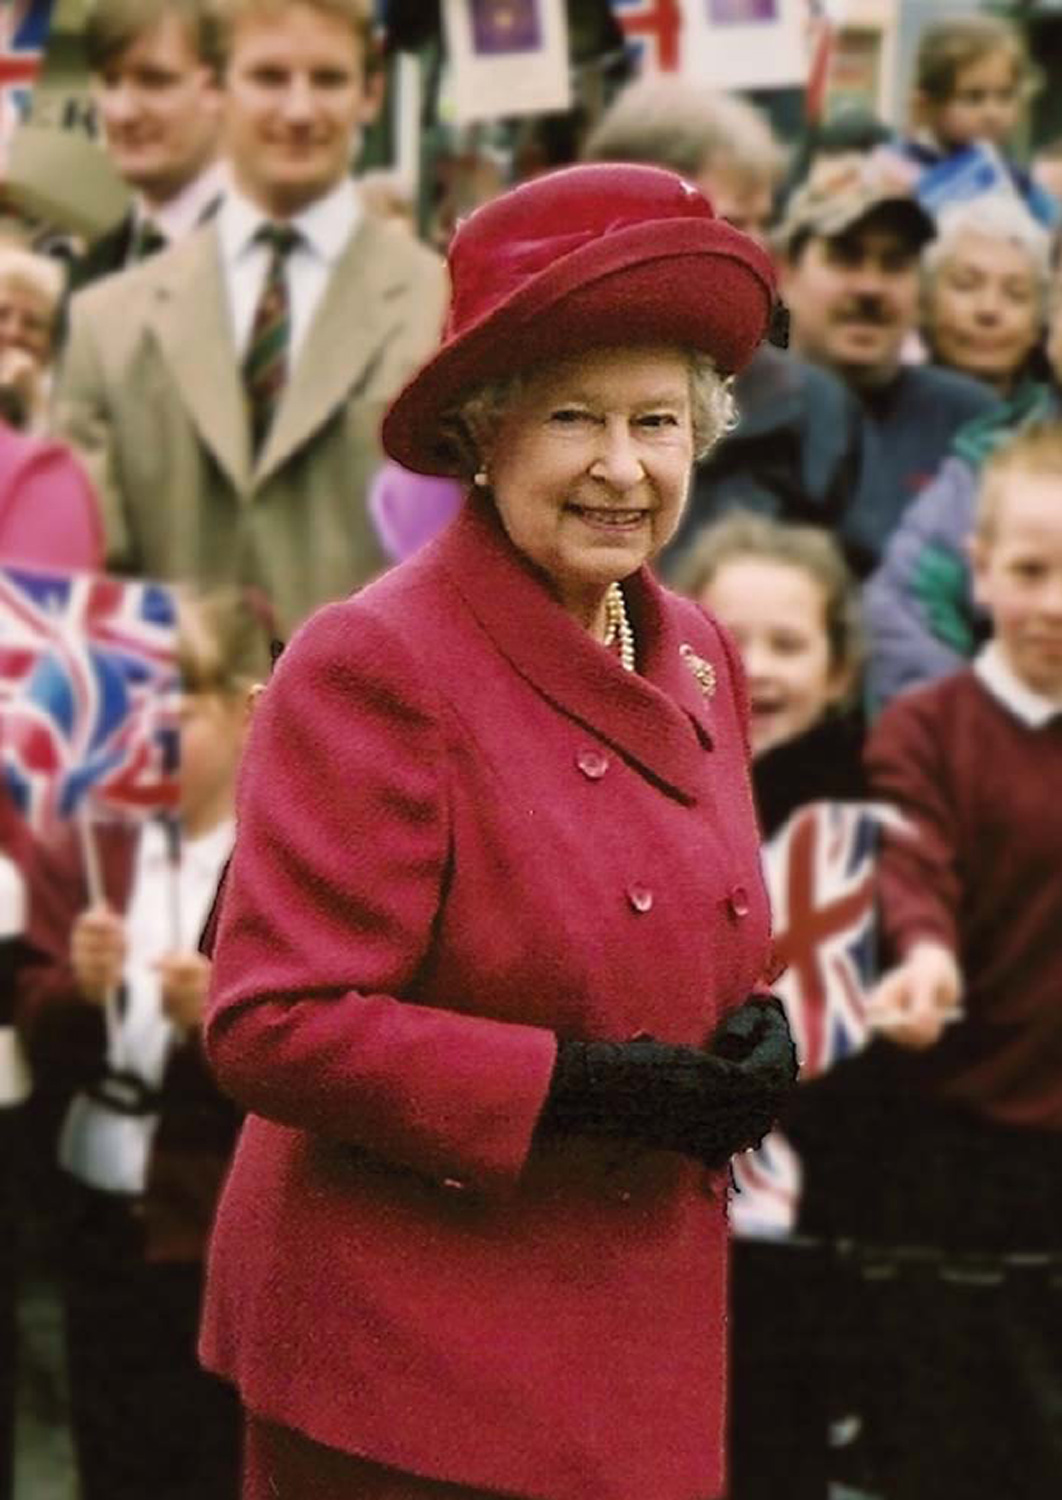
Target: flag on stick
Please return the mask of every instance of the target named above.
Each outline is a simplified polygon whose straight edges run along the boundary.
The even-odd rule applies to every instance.
[[[624,34],[628,50],[633,57],[638,72],[677,72],[680,68],[683,18],[681,0],[611,0],[612,9]]]
[[[160,584],[79,573],[54,573],[8,566],[0,568],[0,768],[15,806],[30,826],[42,833],[87,808],[113,816],[141,817],[176,806],[178,749],[176,604],[172,591]]]
[[[786,1009],[800,1061],[802,1081],[808,1081],[864,1047],[868,1041],[867,995],[876,977],[875,869],[882,825],[898,822],[898,814],[879,804],[822,801],[798,809],[764,848],[764,865],[774,921],[776,959],[785,968],[774,988]],[[775,1130],[757,1150],[735,1158],[732,1170],[736,1192],[731,1217],[737,1234],[776,1235],[791,1231],[799,1207],[801,1179],[800,1160],[782,1133]]]
[[[15,129],[28,118],[33,85],[39,71],[50,28],[53,0],[0,0],[0,167],[6,158],[6,150]]]

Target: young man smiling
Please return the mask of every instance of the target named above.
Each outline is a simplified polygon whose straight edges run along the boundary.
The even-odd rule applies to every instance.
[[[438,260],[403,231],[364,212],[348,170],[362,131],[380,104],[369,0],[227,0],[220,15],[226,55],[223,120],[232,184],[213,222],[115,287],[104,285],[76,300],[58,398],[58,427],[84,456],[106,497],[110,566],[156,576],[255,584],[268,594],[286,632],[322,602],[348,594],[383,563],[365,511],[364,491],[379,462],[378,424],[390,396],[435,344],[442,315],[444,277]]]
[[[70,291],[76,291],[180,239],[197,226],[218,202],[224,180],[219,154],[222,103],[218,23],[206,0],[99,0],[88,15],[84,43],[105,145],[114,167],[133,193],[130,211],[96,241],[71,269]]]

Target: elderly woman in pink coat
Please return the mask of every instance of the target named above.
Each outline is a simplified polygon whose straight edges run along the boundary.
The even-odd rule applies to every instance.
[[[246,759],[234,857],[220,915],[206,1047],[221,1082],[250,1112],[218,1214],[201,1344],[207,1366],[236,1383],[247,1413],[246,1500],[488,1500],[713,1500],[723,1491],[728,1158],[766,1133],[796,1069],[781,1010],[763,989],[770,930],[747,774],[747,712],[733,644],[703,610],[662,590],[646,565],[678,524],[694,458],[730,420],[726,377],[750,358],[768,323],[773,286],[767,257],[677,176],[648,167],[583,166],[540,178],[482,207],[459,229],[451,248],[452,308],[442,347],[399,396],[384,422],[384,446],[409,470],[463,476],[470,493],[442,535],[354,598],[322,610],[294,637],[258,707]]]

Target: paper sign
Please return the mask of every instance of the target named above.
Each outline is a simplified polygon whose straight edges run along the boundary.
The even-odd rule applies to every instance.
[[[567,22],[563,0],[444,0],[444,23],[452,75],[452,98],[456,124],[569,109],[571,102],[569,74]]]
[[[725,90],[801,86],[806,82],[808,70],[807,0],[683,0],[684,35],[682,53],[683,72],[706,86]]]

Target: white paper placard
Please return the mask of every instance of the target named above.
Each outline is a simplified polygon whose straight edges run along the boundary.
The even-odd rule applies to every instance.
[[[444,24],[451,68],[452,103],[457,125],[483,120],[569,109],[571,102],[568,54],[567,18],[562,0],[444,0]]]
[[[720,89],[773,88],[805,85],[808,71],[808,0],[683,0],[682,71],[704,85]]]

